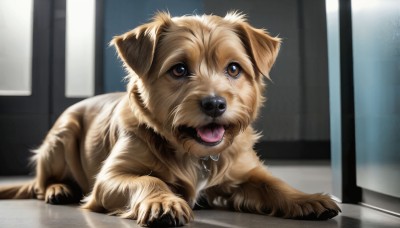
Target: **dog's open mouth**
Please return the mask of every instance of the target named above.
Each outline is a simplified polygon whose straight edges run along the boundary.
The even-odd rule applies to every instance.
[[[214,123],[213,123],[200,127],[195,128],[189,127],[181,127],[181,130],[186,133],[186,134],[200,143],[209,146],[215,146],[219,144],[223,140],[225,132],[225,127],[222,125]]]

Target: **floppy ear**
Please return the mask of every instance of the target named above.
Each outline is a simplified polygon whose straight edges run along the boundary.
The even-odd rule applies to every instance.
[[[125,67],[130,68],[139,76],[147,74],[150,69],[152,64],[157,43],[161,32],[164,27],[171,21],[171,16],[167,13],[159,13],[153,18],[152,22],[142,25],[126,33],[119,36],[114,37],[110,44],[115,46],[117,50],[119,57],[123,60]]]
[[[263,75],[269,78],[269,72],[275,61],[279,51],[280,47],[281,39],[277,37],[273,37],[268,34],[265,30],[261,29],[257,29],[251,26],[243,20],[239,22],[239,27],[238,32],[241,38],[243,43],[258,71]]]

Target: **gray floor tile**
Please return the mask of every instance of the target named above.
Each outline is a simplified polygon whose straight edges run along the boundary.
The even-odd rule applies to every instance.
[[[232,228],[241,227],[277,227],[281,228],[296,227],[333,227],[356,228],[400,228],[400,218],[390,215],[368,208],[357,205],[341,204],[343,213],[333,219],[326,221],[304,221],[284,219],[252,214],[232,212],[228,211],[204,210],[195,211],[195,221],[184,227],[228,227]],[[37,200],[0,200],[0,227],[28,227],[32,228],[41,227],[80,227],[91,227],[95,228],[110,227],[138,227],[134,221],[83,210],[74,205],[64,206],[49,205]],[[316,192],[331,193],[331,180],[329,163],[323,162],[272,162],[267,163],[269,170],[277,176],[303,191],[311,193]],[[9,183],[23,180],[26,178],[0,178],[0,184]]]

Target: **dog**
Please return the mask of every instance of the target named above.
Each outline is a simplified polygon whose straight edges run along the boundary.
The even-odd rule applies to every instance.
[[[251,126],[255,119],[264,100],[265,81],[277,57],[281,41],[264,30],[251,27],[243,14],[232,12],[223,17],[212,15],[172,17],[167,12],[158,12],[151,21],[112,39],[111,43],[115,48],[128,74],[127,92],[101,95],[84,100],[68,108],[58,119],[39,148],[34,151],[33,159],[36,169],[36,176],[30,183],[0,187],[0,198],[36,198],[51,204],[81,203],[82,208],[132,219],[142,226],[181,226],[193,220],[193,207],[227,208],[231,210],[297,219],[327,220],[339,214],[340,208],[327,194],[307,194],[295,189],[269,173],[253,149],[254,144],[260,136]]]

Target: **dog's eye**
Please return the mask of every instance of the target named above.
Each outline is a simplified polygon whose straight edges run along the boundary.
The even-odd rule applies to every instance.
[[[240,74],[242,70],[240,65],[237,63],[231,63],[227,66],[226,71],[226,72],[230,77],[237,78]]]
[[[170,74],[174,77],[179,78],[184,77],[189,75],[189,72],[186,65],[181,63],[179,64],[178,64],[174,66],[170,69]]]

